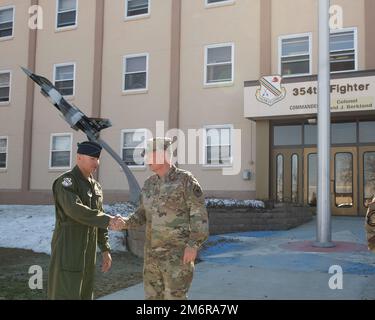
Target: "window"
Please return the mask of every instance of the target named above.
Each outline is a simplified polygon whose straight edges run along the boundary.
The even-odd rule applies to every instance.
[[[232,142],[232,126],[211,126],[205,128],[205,165],[215,166],[232,165],[232,160],[231,156],[232,152],[231,148]]]
[[[292,125],[290,126],[274,126],[274,145],[277,146],[297,145],[301,145],[302,143],[302,126],[298,125]]]
[[[54,82],[55,86],[63,96],[74,96],[75,92],[74,84],[75,82],[75,64],[67,63],[69,64],[59,64],[54,66]]]
[[[51,138],[50,155],[50,169],[65,169],[71,167],[71,159],[72,139],[72,135],[68,133],[64,134],[52,134]]]
[[[15,8],[14,6],[12,7],[1,7],[0,10],[0,39],[10,38],[13,36],[14,22],[14,18]]]
[[[353,122],[354,123],[332,123],[331,126],[331,143],[334,144],[353,144],[357,143],[357,124]]]
[[[11,75],[10,71],[1,71],[0,74],[0,104],[8,104],[10,101],[10,95],[11,79]]]
[[[276,158],[276,198],[277,202],[283,202],[284,196],[284,158],[282,154],[278,154]]]
[[[292,203],[298,203],[299,198],[298,191],[299,187],[298,183],[299,169],[299,157],[297,154],[293,154],[291,158],[291,169],[292,167],[291,174],[291,199]]]
[[[234,0],[206,0],[205,3],[206,1],[206,6],[218,6],[228,4],[232,4],[236,1]]]
[[[304,34],[300,35],[284,36],[279,38],[279,52],[280,60],[279,73],[283,76],[287,76],[306,75],[311,74],[311,34]]]
[[[126,9],[125,18],[134,17],[144,16],[149,15],[150,11],[150,0],[125,0],[125,5]]]
[[[77,22],[78,0],[57,0],[57,28],[75,27],[77,24]]]
[[[359,142],[362,143],[374,143],[375,141],[375,129],[374,131],[375,125],[375,121],[369,121],[367,122],[360,122],[359,125]]]
[[[218,45],[206,46],[205,51],[205,84],[208,85],[222,83],[229,83],[233,82],[234,66],[234,44],[220,44]]]
[[[122,130],[122,158],[126,165],[131,166],[144,166],[144,158],[142,155],[142,151],[144,150],[146,141],[146,129],[139,129],[135,130]]]
[[[356,46],[356,30],[351,30],[341,31],[336,32],[331,32],[330,37],[330,60],[331,72],[349,71],[353,71],[357,69],[357,61],[356,57],[357,53]]]
[[[129,55],[124,57],[124,81],[123,90],[126,91],[143,90],[147,90],[148,84],[148,54],[141,54],[137,55]]]
[[[8,138],[6,137],[0,137],[0,169],[5,169],[7,168],[7,164],[8,146]]]

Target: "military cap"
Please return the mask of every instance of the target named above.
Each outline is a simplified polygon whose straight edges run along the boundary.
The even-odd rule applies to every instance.
[[[156,151],[162,151],[162,150],[166,151],[171,146],[173,142],[172,139],[165,137],[157,137],[147,141],[146,149],[142,152],[142,156],[146,155],[144,154],[150,153]]]
[[[92,157],[99,158],[102,148],[98,143],[90,141],[84,141],[86,142],[78,143],[77,146],[78,146],[77,153],[83,155],[87,155]]]

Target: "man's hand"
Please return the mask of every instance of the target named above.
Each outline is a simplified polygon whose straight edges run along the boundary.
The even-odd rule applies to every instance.
[[[197,249],[195,248],[190,247],[186,247],[184,252],[183,263],[184,264],[191,263],[189,262],[194,262],[197,256]]]
[[[116,217],[112,217],[110,218],[109,229],[110,229],[114,231],[121,231],[121,230],[126,228],[126,223],[123,217],[119,215],[114,216]]]
[[[102,266],[101,271],[104,273],[108,272],[110,269],[112,264],[112,260],[110,252],[107,251],[102,253]]]

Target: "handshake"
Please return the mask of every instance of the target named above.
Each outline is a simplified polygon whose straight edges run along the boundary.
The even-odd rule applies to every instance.
[[[120,215],[116,215],[116,216],[110,218],[109,227],[110,230],[116,231],[120,231],[124,229],[126,229],[126,222],[125,218]]]

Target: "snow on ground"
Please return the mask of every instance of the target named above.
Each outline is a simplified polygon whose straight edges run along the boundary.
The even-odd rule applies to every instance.
[[[54,206],[48,205],[35,206],[27,205],[0,205],[0,247],[28,249],[37,252],[50,254],[50,245],[55,222],[55,211]],[[206,199],[206,206],[211,207],[241,207],[264,208],[264,204],[262,201],[250,200],[214,199]],[[118,203],[111,205],[104,205],[104,209],[106,213],[113,215],[119,214],[123,216],[127,216],[135,210],[134,206],[129,203]],[[110,244],[113,251],[126,251],[124,233],[110,231]]]
[[[55,222],[55,211],[54,206],[32,206],[0,205],[0,247],[11,248],[17,248],[33,250],[34,252],[50,254],[50,245]],[[113,251],[126,251],[123,232],[116,232],[110,231],[110,244]],[[126,216],[125,210],[115,212]]]
[[[265,208],[265,205],[263,201],[255,200],[245,200],[227,199],[223,199],[209,198],[205,200],[207,208],[208,207],[216,208],[218,207],[233,208],[231,207],[242,208]]]

